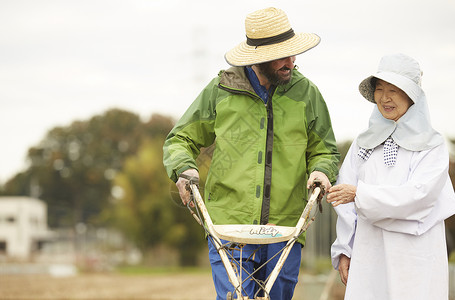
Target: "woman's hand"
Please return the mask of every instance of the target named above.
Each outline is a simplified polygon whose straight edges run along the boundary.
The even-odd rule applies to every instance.
[[[340,275],[340,278],[344,285],[348,284],[347,283],[349,273],[350,263],[350,258],[343,254],[340,255],[338,270]]]
[[[329,193],[327,197],[327,202],[332,204],[333,207],[335,207],[339,205],[339,204],[343,204],[356,201],[355,200],[356,192],[356,186],[351,185],[347,184],[341,184],[333,186],[329,189]]]

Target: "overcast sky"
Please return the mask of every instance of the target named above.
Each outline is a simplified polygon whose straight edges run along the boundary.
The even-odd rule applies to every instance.
[[[286,12],[295,31],[316,33],[323,39],[317,47],[297,57],[298,69],[319,87],[329,107],[337,140],[352,139],[367,126],[372,106],[358,94],[358,83],[376,71],[380,58],[385,54],[400,52],[408,54],[418,60],[424,73],[423,86],[428,98],[433,126],[447,137],[455,139],[455,96],[451,88],[455,83],[455,0],[391,0],[369,1],[288,0],[284,1],[244,0],[219,1],[199,0],[85,0],[50,1],[32,0],[0,0],[0,183],[5,181],[26,167],[26,153],[29,147],[37,145],[52,127],[69,125],[75,120],[86,120],[111,108],[119,108],[140,114],[146,121],[154,112],[179,118],[198,93],[218,71],[229,67],[224,60],[224,53],[245,39],[244,24],[245,15],[253,11],[270,6],[282,8]]]

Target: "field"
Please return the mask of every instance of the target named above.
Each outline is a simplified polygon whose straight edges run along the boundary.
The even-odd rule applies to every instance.
[[[207,283],[210,278],[208,274],[201,274],[167,275],[163,276],[155,275],[125,275],[103,274],[91,274],[87,275],[79,275],[71,277],[58,278],[42,275],[7,275],[0,276],[0,299],[28,299],[32,300],[47,299],[116,299],[120,300],[135,299],[213,299],[214,291],[213,287]]]
[[[215,292],[209,271],[205,272],[192,272],[136,275],[114,274],[85,274],[67,277],[54,277],[47,275],[0,275],[0,300],[8,300],[58,300],[83,300],[94,299],[105,300],[109,299],[122,300],[133,299],[140,300],[151,299],[155,300],[210,299],[215,299]],[[328,276],[313,276],[302,274],[296,289],[294,299],[307,300],[322,300],[321,294],[327,287]],[[339,283],[335,282],[330,291],[331,296],[324,298],[328,300],[335,300],[342,299],[339,288]]]

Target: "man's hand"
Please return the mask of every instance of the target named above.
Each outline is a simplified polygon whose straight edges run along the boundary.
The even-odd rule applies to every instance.
[[[176,185],[179,191],[179,194],[183,204],[186,205],[190,200],[190,191],[186,189],[186,185],[190,181],[182,177],[179,177],[178,182],[177,180]],[[193,177],[197,177],[199,180],[199,175],[197,170],[193,169],[189,169],[183,172],[182,173],[182,174]],[[191,205],[194,206],[194,204]]]
[[[321,182],[321,186],[325,187],[324,188],[324,192],[326,193],[331,187],[331,184],[327,176],[323,173],[319,171],[313,171],[310,175],[310,176],[307,183],[307,189],[309,189],[312,185],[315,180],[319,180]]]
[[[339,260],[339,264],[338,269],[340,276],[340,278],[344,285],[348,284],[347,283],[349,273],[350,263],[350,258],[343,254],[341,254]]]
[[[327,197],[327,202],[332,204],[333,207],[335,207],[339,205],[339,204],[343,204],[356,201],[355,200],[356,192],[356,186],[347,184],[339,184],[330,188],[329,193]]]

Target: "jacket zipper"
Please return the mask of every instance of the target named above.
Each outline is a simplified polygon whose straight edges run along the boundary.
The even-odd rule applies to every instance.
[[[267,102],[267,127],[266,146],[265,157],[263,195],[260,224],[264,225],[269,223],[270,202],[272,177],[272,164],[273,142],[273,112],[272,97],[276,87],[272,87],[270,90]]]

